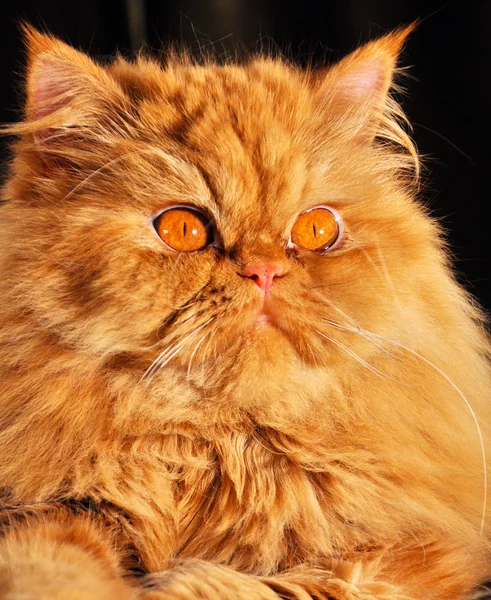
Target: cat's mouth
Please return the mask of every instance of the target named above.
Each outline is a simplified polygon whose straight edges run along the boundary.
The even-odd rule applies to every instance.
[[[260,308],[253,321],[254,325],[264,325],[277,326],[278,324],[274,312],[270,298],[267,293],[264,297],[262,305]]]
[[[271,315],[262,312],[255,318],[255,323],[260,324],[273,324],[273,320],[271,316]]]

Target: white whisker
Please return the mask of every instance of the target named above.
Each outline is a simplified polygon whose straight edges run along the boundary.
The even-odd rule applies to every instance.
[[[381,344],[374,341],[371,337],[367,336],[361,328],[358,325],[357,328],[347,327],[329,319],[324,319],[322,320],[338,330],[345,331],[353,333],[357,333],[369,341],[382,351],[390,356],[395,359],[398,359],[398,357]]]
[[[193,360],[200,346],[211,332],[207,331],[198,342],[195,347],[191,355],[187,371],[187,380],[188,378],[189,380],[191,371],[192,365]]]
[[[374,339],[390,343],[408,352],[422,361],[437,372],[451,387],[460,397],[466,406],[474,422],[476,429],[480,446],[482,466],[483,468],[483,496],[480,532],[483,535],[487,509],[488,486],[487,467],[487,459],[485,446],[481,428],[477,416],[468,399],[460,389],[447,374],[431,361],[416,351],[396,340],[382,336],[361,328],[357,323],[355,327],[344,326],[340,324],[324,319],[333,326],[346,331],[360,335],[374,343]]]
[[[146,149],[141,149],[126,153],[111,160],[107,162],[97,169],[92,172],[84,179],[75,186],[63,199],[63,201],[69,198],[83,187],[96,176],[105,170],[109,167],[132,155],[144,153],[149,151]]]
[[[323,303],[327,304],[332,307],[332,308],[346,319],[352,323],[355,328],[359,327],[355,320],[346,313],[335,304],[331,301],[324,297],[320,296],[320,294],[317,294],[317,295]]]
[[[408,320],[405,318],[404,309],[399,297],[396,291],[396,287],[389,272],[385,258],[378,238],[375,234],[374,240],[377,247],[377,254],[379,259],[380,267],[382,271],[382,277],[379,270],[379,269],[374,261],[366,250],[362,250],[367,259],[372,265],[374,269],[381,278],[384,281],[392,296],[396,307],[401,317],[401,322],[407,324]]]
[[[340,342],[323,333],[319,331],[317,333],[321,336],[330,341],[331,343],[340,348],[350,355],[358,362],[363,366],[375,374],[383,378],[387,378],[387,376],[367,362],[352,350]]]
[[[201,374],[203,381],[205,377],[205,374],[206,356],[208,355],[208,351],[211,345],[212,340],[213,338],[216,334],[218,330],[218,328],[216,328],[212,333],[207,342],[206,345],[205,349],[203,353],[203,358],[201,362]]]
[[[79,190],[96,176],[107,169],[109,167],[121,161],[130,156],[145,154],[150,154],[158,156],[168,165],[172,167],[176,172],[180,172],[180,163],[185,164],[184,162],[166,153],[160,149],[149,145],[148,147],[142,148],[128,152],[109,161],[88,175],[85,179],[80,182],[65,196],[63,200],[66,200]]]
[[[182,341],[180,342],[165,348],[157,357],[151,364],[145,372],[140,379],[139,383],[151,375],[153,371],[157,368],[159,361],[165,360],[167,354],[171,353],[178,346],[184,342]]]
[[[461,398],[467,407],[475,424],[480,444],[483,468],[483,505],[480,531],[483,535],[487,506],[487,460],[484,442],[481,428],[476,414],[467,398],[456,384],[452,381],[450,377],[432,362],[422,355],[399,342],[391,339],[382,337],[370,332],[364,332],[378,339],[383,339],[395,345],[417,357],[441,375],[446,381],[457,393]]]
[[[170,361],[179,351],[187,340],[189,338],[184,338],[186,339],[172,347],[170,351],[164,352],[165,356],[159,356],[156,361],[154,361],[153,365],[146,375],[148,378],[145,384],[147,388],[151,383],[156,373]]]
[[[166,348],[151,364],[142,376],[138,382],[138,384],[142,383],[147,377],[151,377],[152,373],[158,368],[158,364],[160,360],[164,360],[166,355],[169,353],[170,349]],[[176,344],[170,348],[172,350],[176,348]]]
[[[176,344],[164,350],[152,363],[140,379],[138,383],[140,383],[148,378],[146,385],[148,387],[156,372],[165,366],[178,353],[188,340],[194,336],[213,320],[212,318],[197,327]]]

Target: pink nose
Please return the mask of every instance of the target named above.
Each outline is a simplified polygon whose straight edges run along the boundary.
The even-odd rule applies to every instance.
[[[265,293],[269,292],[273,286],[275,278],[282,277],[285,273],[283,266],[277,262],[260,262],[247,265],[239,275],[252,279],[261,290]]]

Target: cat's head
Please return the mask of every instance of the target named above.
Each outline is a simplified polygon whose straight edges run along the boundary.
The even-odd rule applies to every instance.
[[[414,148],[398,123],[401,115],[389,93],[398,54],[410,27],[371,42],[329,69],[302,71],[278,59],[258,58],[241,65],[196,64],[177,56],[163,64],[143,57],[132,63],[119,58],[104,67],[54,38],[28,31],[29,54],[26,119],[14,129],[19,135],[11,178],[4,192],[4,247],[9,251],[5,270],[13,296],[32,324],[32,335],[52,334],[58,344],[87,358],[135,371],[151,388],[169,371],[206,390],[236,388],[238,380],[249,382],[244,396],[260,393],[273,380],[289,389],[298,384],[317,391],[327,373],[338,378],[367,366],[378,345],[353,331],[359,328],[402,341],[415,338],[434,298],[431,272],[439,272],[440,258],[434,227],[411,197],[411,168],[417,166]]]

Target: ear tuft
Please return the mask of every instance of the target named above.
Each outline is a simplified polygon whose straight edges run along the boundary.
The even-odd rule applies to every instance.
[[[120,99],[124,95],[118,85],[102,66],[98,65],[87,56],[50,35],[42,34],[30,25],[23,25],[28,57],[27,66],[27,121],[37,121],[64,109],[70,112],[72,117],[82,118],[93,113],[102,102]]]
[[[60,42],[52,35],[42,33],[30,24],[26,22],[23,22],[20,27],[26,47],[28,56],[28,65],[30,65],[34,57],[44,52],[48,52]]]
[[[359,48],[328,70],[323,77],[318,93],[319,102],[334,120],[350,119],[357,125],[350,129],[357,138],[371,141],[375,135],[376,123],[384,112],[390,88],[392,84],[398,56],[408,36],[414,29],[417,24],[410,24],[371,42]]]

